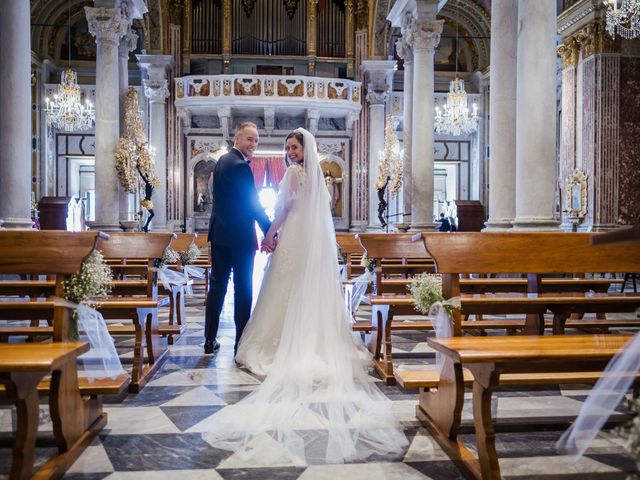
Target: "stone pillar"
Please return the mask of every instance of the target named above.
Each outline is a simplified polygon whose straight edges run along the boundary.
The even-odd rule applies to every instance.
[[[317,135],[318,129],[318,125],[321,114],[320,109],[309,109],[306,111],[307,123],[307,128],[312,135]]]
[[[556,8],[555,2],[519,0],[518,7],[517,82],[516,168],[516,217],[512,223],[514,228],[521,230],[556,230],[559,224],[554,217],[554,204],[556,184]]]
[[[125,103],[129,85],[129,73],[128,69],[129,57],[129,53],[135,50],[137,46],[138,36],[129,28],[127,34],[121,39],[119,47],[119,82],[120,104],[120,135],[122,136],[125,131]],[[133,214],[138,206],[135,203],[134,195],[125,191],[120,184],[118,184],[119,204],[119,220],[133,220]]]
[[[404,224],[408,227],[410,224],[412,193],[412,170],[411,157],[413,112],[413,51],[405,35],[409,36],[405,29],[402,37],[396,44],[396,50],[399,56],[404,59],[403,112],[403,193],[401,212],[405,214],[402,218],[398,218],[398,222]]]
[[[111,8],[97,8],[85,7],[86,15],[90,33],[95,36],[97,48],[96,57],[96,83],[95,166],[96,214],[93,228],[108,231],[120,231],[119,220],[118,180],[115,169],[115,159],[113,153],[119,139],[119,102],[114,100],[119,98],[118,47],[120,39],[126,32],[127,22],[122,16],[119,9]]]
[[[375,184],[378,177],[379,153],[384,150],[385,140],[385,104],[388,97],[388,93],[392,86],[393,74],[396,66],[394,61],[380,60],[367,60],[362,63],[362,68],[368,77],[368,83],[366,99],[369,104],[369,218],[368,230],[376,230],[382,228],[378,216],[378,196]]]
[[[561,192],[566,192],[565,182],[570,173],[576,168],[576,153],[577,97],[576,93],[577,85],[577,70],[576,66],[580,57],[580,46],[576,39],[569,37],[558,48],[558,52],[563,62],[561,99],[562,103],[562,122],[560,126],[560,164],[558,182]],[[564,214],[562,228],[566,230],[571,230],[572,226],[568,218]],[[561,197],[561,204],[564,203]]]
[[[489,177],[489,218],[486,224],[486,230],[499,230],[510,229],[515,216],[516,194],[515,190],[516,180],[516,134],[517,48],[518,4],[512,0],[494,0],[492,4],[490,86],[490,127],[489,132],[490,154]]]
[[[2,196],[0,203],[0,227],[11,229],[31,229],[32,223],[30,216],[31,186],[31,92],[30,10],[29,2],[19,1],[12,1],[3,3],[0,14],[0,106],[2,113],[0,117],[0,189]]]
[[[443,28],[443,20],[435,20],[435,4],[432,9],[428,14],[423,13],[424,19],[413,19],[407,29],[414,55],[413,78],[413,95],[412,130],[420,134],[413,136],[411,147],[412,168],[411,190],[412,188],[411,231],[421,231],[427,229],[435,229],[433,206],[434,202],[434,52],[440,40],[440,36]]]
[[[166,101],[169,95],[167,74],[174,64],[174,58],[170,55],[138,55],[139,64],[142,70],[147,72],[148,78],[144,79],[143,83],[145,95],[149,101],[149,142],[155,153],[155,168],[161,184],[154,191],[153,200],[155,216],[151,223],[151,230],[158,231],[167,231],[167,171],[166,148],[167,137],[166,132]]]

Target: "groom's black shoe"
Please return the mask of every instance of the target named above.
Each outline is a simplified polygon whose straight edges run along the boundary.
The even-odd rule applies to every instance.
[[[204,345],[204,353],[207,354],[212,354],[220,348],[220,344],[218,341],[210,339],[206,339]]]

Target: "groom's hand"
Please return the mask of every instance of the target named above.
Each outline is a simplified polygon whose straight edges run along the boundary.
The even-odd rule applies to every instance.
[[[272,253],[275,249],[275,239],[271,242],[269,242],[265,239],[264,239],[261,244],[261,251],[268,253]]]

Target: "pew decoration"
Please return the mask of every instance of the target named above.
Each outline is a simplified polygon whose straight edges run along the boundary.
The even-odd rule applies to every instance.
[[[71,275],[64,283],[64,298],[69,301],[78,304],[84,303],[90,307],[99,305],[98,297],[107,297],[112,290],[113,278],[111,270],[104,260],[102,254],[95,250],[87,256],[83,262],[79,273],[75,275]],[[78,339],[78,310],[75,311],[72,321],[72,337]]]
[[[367,256],[366,251],[362,256],[360,264],[363,268],[364,266],[366,270],[370,272],[373,272],[375,268],[375,260],[373,259],[369,259]]]
[[[180,261],[185,279],[186,283],[185,288],[185,293],[188,295],[193,295],[192,286],[189,282],[189,278],[203,279],[205,276],[205,269],[192,266],[198,259],[200,254],[199,248],[193,243],[184,251],[179,253]]]
[[[102,314],[93,308],[100,305],[99,297],[107,297],[111,291],[113,284],[112,272],[99,251],[94,250],[83,262],[79,273],[71,276],[64,282],[64,299],[55,299],[55,306],[72,307],[74,311],[71,322],[71,336],[76,339],[89,342],[91,350],[77,358],[79,363],[90,382],[102,378],[110,378],[114,379],[121,375],[124,371],[114,344]]]
[[[158,279],[166,290],[171,291],[171,285],[184,285],[186,282],[184,274],[174,271],[169,268],[169,265],[177,263],[180,259],[179,254],[174,250],[168,247],[164,251],[161,259],[155,261],[156,265],[155,264]]]
[[[633,418],[615,429],[615,433],[621,437],[624,441],[623,447],[637,459],[635,460],[640,460],[640,398],[637,398],[628,402],[628,409],[634,414]]]
[[[415,279],[407,288],[413,297],[416,310],[425,315],[432,323],[435,334],[437,338],[449,338],[453,336],[453,331],[452,316],[455,309],[461,307],[460,297],[454,297],[450,299],[445,299],[442,292],[442,276],[438,274],[423,273],[415,277]],[[444,360],[440,353],[436,352],[436,363],[438,370],[442,371]]]

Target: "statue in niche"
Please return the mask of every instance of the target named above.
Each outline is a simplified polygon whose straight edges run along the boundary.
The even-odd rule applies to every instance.
[[[205,216],[209,215],[212,209],[212,182],[213,170],[215,166],[215,161],[211,160],[201,160],[194,166],[194,187],[193,206],[194,214],[198,216]]]
[[[343,175],[342,170],[339,164],[333,161],[321,161],[320,163],[323,173],[324,178],[331,200],[331,211],[333,217],[342,217],[343,211]]]

